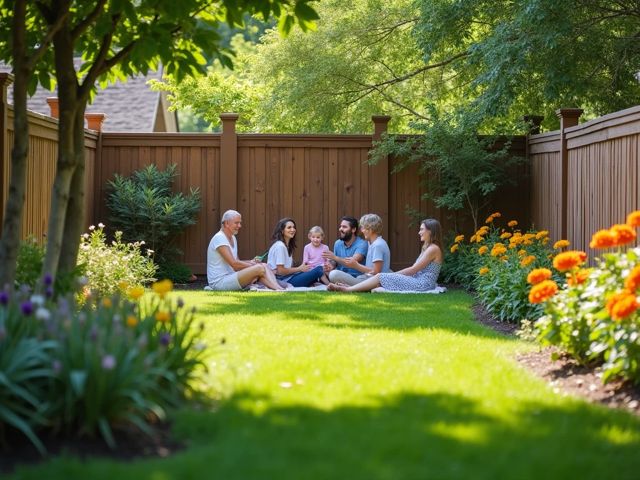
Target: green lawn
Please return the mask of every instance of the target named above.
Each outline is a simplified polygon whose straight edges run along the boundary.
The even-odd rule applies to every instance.
[[[470,296],[458,290],[441,295],[411,295],[300,293],[258,293],[218,294],[202,292],[180,292],[187,302],[198,307],[209,344],[217,344],[211,366],[215,385],[226,395],[217,411],[180,411],[175,418],[175,435],[189,444],[187,449],[167,459],[140,460],[129,464],[95,459],[85,463],[71,459],[57,459],[40,466],[19,468],[11,478],[175,480],[182,479],[495,479],[640,478],[640,420],[630,415],[554,394],[546,384],[521,368],[513,358],[516,352],[536,347],[518,340],[506,338],[472,321]]]

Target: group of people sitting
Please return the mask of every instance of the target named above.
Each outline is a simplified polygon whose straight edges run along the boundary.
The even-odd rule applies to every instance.
[[[413,265],[397,272],[392,272],[390,265],[391,252],[382,235],[382,220],[377,214],[366,214],[359,220],[349,216],[342,217],[338,229],[338,237],[332,251],[323,243],[324,233],[321,227],[313,226],[308,233],[309,243],[304,247],[303,260],[300,265],[294,266],[293,255],[297,247],[296,243],[297,227],[293,218],[283,218],[277,223],[272,236],[272,244],[265,259],[258,256],[251,260],[239,260],[236,236],[242,225],[241,213],[229,209],[222,215],[220,231],[211,238],[207,253],[208,290],[227,291],[241,290],[253,284],[260,284],[264,289],[283,290],[295,287],[309,287],[315,284],[326,284],[328,290],[342,292],[362,292],[381,287],[388,291],[429,291],[435,288],[443,258],[441,246],[441,227],[436,219],[426,219],[421,222],[418,234],[422,243],[422,250]],[[364,239],[357,234],[359,228]]]

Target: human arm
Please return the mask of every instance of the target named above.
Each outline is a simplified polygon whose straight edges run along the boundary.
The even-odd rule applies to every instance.
[[[303,258],[302,263],[305,264],[309,264],[310,262],[310,244],[309,244],[305,246],[303,252]]]
[[[292,265],[292,260],[286,246],[283,242],[279,241],[272,245],[269,251],[268,258],[268,265],[277,275],[284,276],[291,275],[295,273],[307,271],[311,268],[308,265],[304,264],[296,267],[286,265]]]
[[[230,265],[235,271],[239,271],[251,266],[256,263],[254,262],[243,261],[235,258],[229,246],[225,245],[219,245],[216,249],[226,263]]]
[[[431,244],[425,251],[421,253],[412,266],[408,267],[395,273],[397,273],[409,276],[414,275],[418,272],[423,269],[432,262],[435,261],[441,260],[441,250],[437,245]]]

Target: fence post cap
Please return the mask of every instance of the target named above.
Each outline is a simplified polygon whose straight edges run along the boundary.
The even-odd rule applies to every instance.
[[[579,108],[560,108],[555,111],[556,115],[560,118],[577,118],[581,116],[584,111],[583,109]]]
[[[237,113],[221,113],[219,116],[221,120],[236,120],[239,118],[239,114]]]
[[[8,72],[0,72],[0,87],[2,87],[10,85],[14,80],[14,75]]]

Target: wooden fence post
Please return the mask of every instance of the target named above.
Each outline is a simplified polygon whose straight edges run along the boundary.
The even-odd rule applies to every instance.
[[[237,209],[237,173],[238,165],[236,124],[239,114],[235,113],[222,113],[220,117],[222,121],[222,129],[220,149],[220,216],[227,210],[232,209]]]
[[[10,147],[8,144],[8,98],[7,91],[8,87],[13,81],[13,75],[3,72],[0,75],[0,166],[0,234],[2,230],[7,193],[9,192],[5,190],[5,183],[8,179],[10,160]]]
[[[387,155],[375,165],[370,167],[371,171],[370,197],[369,201],[371,208],[371,212],[379,215],[383,220],[383,237],[389,241],[389,227],[390,223],[389,212],[389,160]],[[372,136],[372,142],[379,141],[383,133],[387,132],[388,124],[392,117],[384,115],[375,115],[371,117],[374,124],[374,132]]]
[[[561,239],[567,239],[568,235],[568,178],[569,174],[568,167],[568,153],[565,129],[578,125],[580,116],[584,110],[577,108],[564,108],[556,110],[556,114],[560,119],[560,147],[561,169],[561,188],[562,192],[561,201]]]

